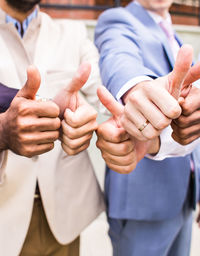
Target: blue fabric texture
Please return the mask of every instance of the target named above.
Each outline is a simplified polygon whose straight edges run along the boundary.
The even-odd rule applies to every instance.
[[[25,33],[30,23],[33,19],[37,17],[38,13],[38,9],[36,7],[33,12],[22,22],[22,25],[19,21],[8,15],[6,15],[6,23],[13,23],[14,27],[15,26],[21,37],[23,37],[23,36]]]
[[[115,97],[123,85],[132,78],[145,75],[155,78],[166,75],[172,70],[174,63],[174,57],[164,32],[154,21],[149,15],[144,8],[131,2],[126,8],[115,8],[105,11],[99,18],[95,33],[95,42],[100,54],[100,60],[99,62],[103,83]],[[108,214],[109,218],[154,221],[170,219],[181,213],[190,181],[190,154],[184,157],[168,158],[162,161],[156,161],[145,158],[141,160],[134,171],[127,175],[121,175],[107,168],[105,183],[105,187],[108,209]],[[195,188],[191,188],[194,189],[193,206],[197,200]],[[175,36],[179,44],[181,43],[177,35]],[[195,168],[196,173],[198,168]],[[198,183],[198,178],[195,182]]]

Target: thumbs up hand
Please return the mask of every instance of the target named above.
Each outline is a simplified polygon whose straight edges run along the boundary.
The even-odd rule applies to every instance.
[[[96,110],[92,107],[82,98],[78,92],[87,81],[89,77],[91,70],[90,64],[84,63],[79,68],[76,74],[70,83],[63,89],[59,92],[53,100],[60,108],[60,118],[64,120],[62,120],[62,129],[60,138],[61,138],[63,150],[69,155],[73,155],[77,154],[86,149],[89,145],[92,137],[93,131],[97,129],[97,124],[96,120],[97,114]]]
[[[35,101],[35,96],[40,86],[40,75],[38,71],[35,67],[32,66],[27,69],[27,81],[23,88],[19,91],[13,100],[9,108],[5,113],[1,114],[1,125],[0,130],[1,142],[0,149],[2,150],[9,149],[18,154],[23,156],[30,157],[44,153],[50,150],[54,147],[54,141],[59,138],[59,134],[58,130],[60,127],[59,110],[56,104],[50,101],[46,102],[39,101]]]
[[[189,45],[185,45],[179,51],[173,71],[167,75],[159,78],[152,81],[145,81],[138,84],[126,93],[123,98],[125,105],[124,113],[121,120],[123,126],[129,134],[136,138],[140,140],[146,140],[150,139],[155,138],[160,135],[161,131],[165,128],[171,123],[172,119],[178,118],[181,113],[181,108],[179,105],[177,100],[181,93],[181,90],[183,86],[185,91],[189,90],[190,85],[185,83],[184,82],[191,67],[193,54],[192,49]]]
[[[102,86],[98,88],[98,96],[103,105],[112,113],[112,117],[98,126],[97,133],[97,137],[98,137],[96,145],[101,151],[102,156],[109,168],[117,172],[124,174],[130,173],[133,169],[134,170],[138,162],[144,157],[146,153],[156,153],[159,149],[159,139],[157,138],[152,141],[145,142],[137,140],[129,135],[121,125],[121,117],[124,112],[124,107],[115,100],[111,94],[107,91],[105,87]]]

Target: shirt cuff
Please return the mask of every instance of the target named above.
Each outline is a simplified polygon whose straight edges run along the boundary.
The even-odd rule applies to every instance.
[[[145,81],[149,81],[154,80],[151,77],[147,76],[139,76],[137,77],[136,77],[130,80],[122,86],[122,87],[116,96],[116,99],[121,103],[122,103],[122,99],[121,99],[124,94],[129,90],[139,83]]]
[[[146,157],[153,160],[164,160],[165,158],[174,157],[179,157],[184,156],[192,152],[195,148],[200,142],[200,138],[189,144],[184,146],[180,144],[173,140],[172,136],[171,138],[172,131],[171,127],[167,127],[167,128],[163,130],[160,136],[161,145],[160,148],[159,152],[155,155],[154,156],[150,155],[149,154],[144,157]]]

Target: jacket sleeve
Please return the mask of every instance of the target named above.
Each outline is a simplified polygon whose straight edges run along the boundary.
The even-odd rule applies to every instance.
[[[10,88],[0,83],[0,113],[5,112],[9,107],[13,99],[14,98],[18,91],[18,89]]]
[[[153,78],[158,77],[150,69],[145,66],[142,49],[141,48],[143,44],[142,41],[143,40],[138,32],[138,27],[141,26],[136,19],[123,8],[115,8],[104,12],[100,17],[97,24],[95,34],[95,43],[99,51],[100,55],[100,60],[99,62],[103,83],[108,89],[115,97],[123,85],[133,78],[139,76],[148,76]]]

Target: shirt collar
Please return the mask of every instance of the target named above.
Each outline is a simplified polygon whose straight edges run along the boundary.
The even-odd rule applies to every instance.
[[[37,17],[38,13],[38,8],[35,8],[33,12],[24,20],[22,24],[17,20],[7,14],[6,15],[6,23],[13,23],[14,27],[15,26],[21,37],[23,37],[28,28],[29,25],[33,19]]]
[[[145,9],[147,12],[149,14],[156,24],[158,24],[162,22],[163,21],[165,21],[171,24],[172,24],[172,22],[170,14],[168,13],[166,18],[164,19],[163,17],[152,11]],[[134,3],[140,6],[142,5],[136,0],[134,2]]]

